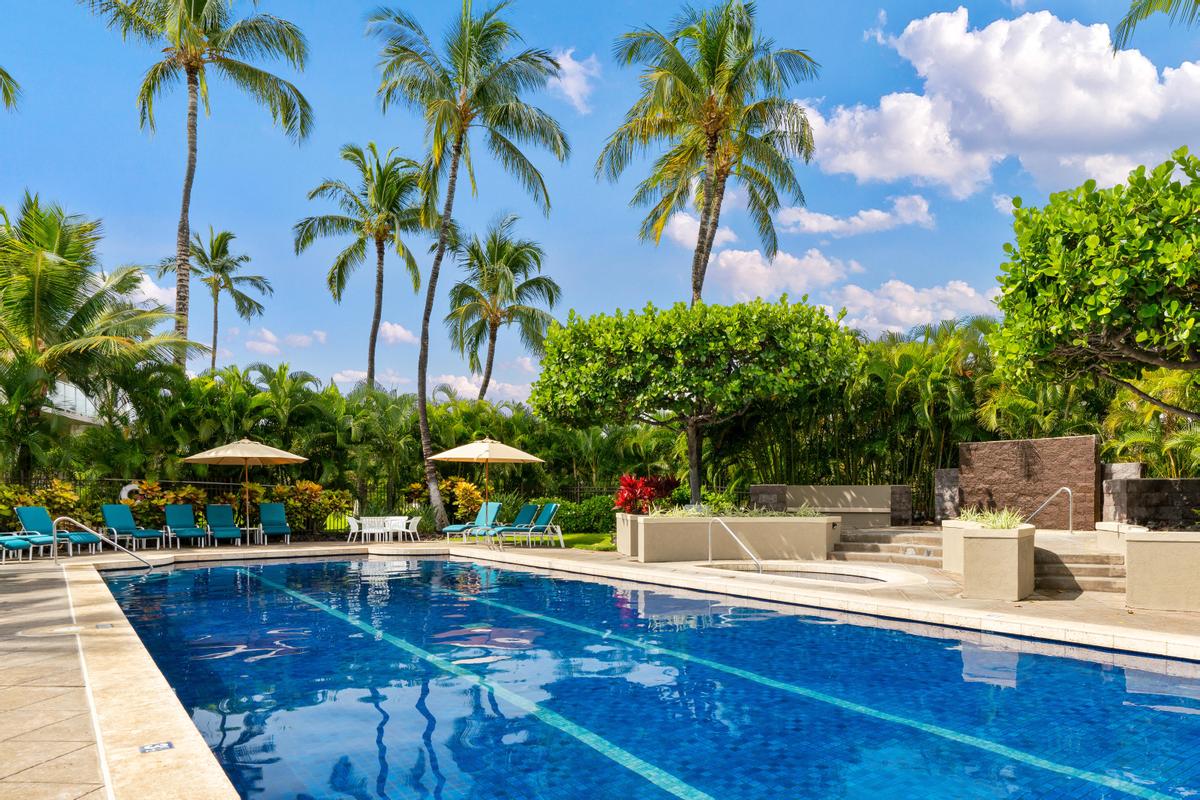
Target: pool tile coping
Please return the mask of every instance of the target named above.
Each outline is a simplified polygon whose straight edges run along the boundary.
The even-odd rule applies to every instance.
[[[239,795],[104,582],[102,572],[140,566],[126,556],[85,563],[64,562],[62,569],[78,630],[77,634],[107,796],[116,800],[187,796],[191,800],[237,800]],[[958,608],[950,610],[931,602],[874,597],[866,590],[856,599],[852,584],[840,584],[840,591],[823,591],[810,585],[790,586],[784,581],[763,582],[737,572],[714,576],[712,568],[699,564],[637,564],[443,544],[338,544],[286,549],[254,547],[151,553],[145,555],[156,567],[246,560],[361,556],[443,556],[699,591],[962,629],[1200,662],[1200,636],[1123,628],[1114,626],[1038,617],[1035,623],[1019,614]],[[173,748],[142,754],[140,747],[170,741]]]

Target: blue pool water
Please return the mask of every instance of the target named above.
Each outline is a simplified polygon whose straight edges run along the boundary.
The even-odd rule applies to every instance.
[[[109,586],[243,798],[418,798],[487,800],[609,798],[624,800],[802,798],[1186,798],[1200,795],[1200,683],[1190,665],[1138,658],[1114,667],[1110,653],[1078,659],[1039,654],[1031,643],[983,644],[947,630],[923,637],[884,623],[761,603],[635,585],[566,579],[443,560],[289,562],[179,570],[167,575],[110,577]]]

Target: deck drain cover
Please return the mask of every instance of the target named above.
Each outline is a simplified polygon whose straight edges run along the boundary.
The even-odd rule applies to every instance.
[[[144,745],[139,748],[140,753],[154,753],[163,751],[173,749],[173,743],[169,741],[165,742],[162,742]]]
[[[100,623],[95,625],[95,628],[100,629],[108,629],[113,627],[112,623]]]

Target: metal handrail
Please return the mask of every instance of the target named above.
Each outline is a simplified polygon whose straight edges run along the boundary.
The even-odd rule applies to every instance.
[[[58,557],[57,536],[59,532],[59,523],[64,521],[72,524],[110,544],[115,548],[133,557],[145,565],[147,569],[153,570],[154,566],[141,556],[119,544],[115,539],[110,538],[69,516],[62,516],[53,520],[52,527],[55,541],[51,549],[54,561],[57,565]],[[64,531],[65,534],[72,531]]]
[[[1052,501],[1056,497],[1063,492],[1067,493],[1069,503],[1068,512],[1068,530],[1069,534],[1073,534],[1073,493],[1070,487],[1064,486],[1058,489],[1054,492],[1032,513],[1026,518],[1026,522],[1030,521]]]
[[[713,560],[712,553],[712,527],[714,523],[719,523],[730,535],[733,539],[750,558],[755,565],[758,573],[762,574],[764,569],[761,561],[753,552],[727,524],[717,516],[710,519],[707,532],[708,538],[708,560],[710,564]]]

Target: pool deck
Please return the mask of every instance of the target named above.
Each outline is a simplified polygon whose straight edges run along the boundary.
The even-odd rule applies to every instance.
[[[0,566],[0,785],[0,800],[50,800],[84,798],[232,800],[235,791],[103,582],[100,570],[138,566],[128,555],[106,555]],[[358,544],[330,543],[145,551],[148,561],[163,566],[269,558],[451,556],[485,562],[728,595],[868,615],[889,625],[952,626],[971,636],[1001,634],[1028,637],[1041,649],[1099,648],[1088,657],[1120,663],[1125,654],[1168,657],[1181,660],[1158,662],[1167,673],[1200,674],[1200,614],[1126,610],[1122,594],[1082,592],[1038,595],[1017,603],[961,599],[961,586],[953,575],[924,567],[814,562],[844,572],[895,576],[897,580],[876,584],[838,583],[716,569],[697,563],[643,564],[614,553],[542,548],[493,548],[440,542],[412,544]]]

